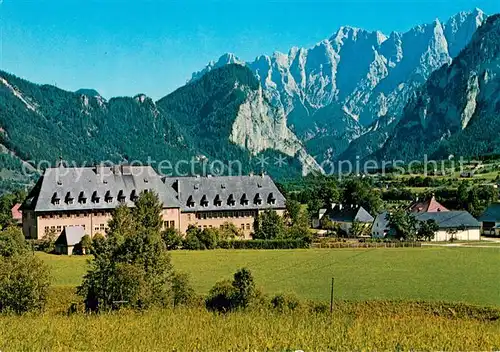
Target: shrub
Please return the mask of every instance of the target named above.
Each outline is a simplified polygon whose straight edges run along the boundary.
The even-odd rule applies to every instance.
[[[50,281],[48,268],[44,262],[30,253],[8,257],[0,257],[0,312],[13,312],[17,314],[40,310],[44,308],[47,298],[48,290]]]
[[[253,277],[249,269],[243,268],[234,273],[233,286],[236,290],[235,301],[235,306],[243,308],[247,308],[255,296],[255,285]]]
[[[104,251],[106,244],[106,239],[102,234],[98,233],[95,233],[92,239],[92,253],[101,253]]]
[[[54,251],[56,238],[57,236],[55,230],[50,230],[49,232],[44,235],[42,239],[41,246],[42,250],[46,252],[47,253],[51,253]]]
[[[22,232],[19,228],[15,227],[9,227],[4,230],[0,232],[0,256],[7,257],[18,255],[25,253],[30,249],[25,240]]]
[[[206,308],[212,311],[227,312],[233,310],[235,307],[235,297],[237,292],[231,281],[225,280],[216,283],[212,288],[209,293],[205,301]]]
[[[276,240],[241,240],[219,241],[218,246],[219,248],[230,249],[288,249],[305,248],[309,248],[309,243],[303,239],[278,239]]]
[[[183,241],[182,235],[177,229],[173,228],[168,228],[162,232],[162,238],[165,245],[168,250],[174,250],[178,249],[182,247]]]
[[[193,302],[195,295],[194,290],[190,284],[189,275],[185,273],[175,272],[173,276],[172,282],[173,304],[174,306],[183,305],[187,305]]]
[[[207,248],[204,245],[200,240],[197,233],[193,231],[188,231],[185,238],[184,239],[183,244],[183,248],[190,250],[203,250]]]
[[[296,296],[295,295],[287,294],[278,294],[272,298],[271,303],[274,309],[276,309],[281,312],[289,311],[294,310],[300,306],[300,302]]]
[[[83,236],[80,243],[82,250],[82,254],[89,254],[92,250],[92,240],[89,235],[88,236],[87,234]]]
[[[242,268],[235,273],[232,281],[227,280],[216,283],[214,287],[210,291],[205,301],[207,310],[226,312],[239,308],[247,308],[256,297],[256,291],[253,277],[250,271],[246,268]]]

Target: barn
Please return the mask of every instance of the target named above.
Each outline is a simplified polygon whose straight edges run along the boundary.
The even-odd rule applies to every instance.
[[[433,241],[448,241],[453,238],[457,240],[465,241],[480,240],[480,233],[481,225],[471,214],[466,211],[445,211],[441,212],[431,212],[415,213],[415,218],[420,221],[434,220],[440,228],[436,233]]]

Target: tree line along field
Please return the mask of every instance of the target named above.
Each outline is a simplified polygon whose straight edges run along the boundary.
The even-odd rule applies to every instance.
[[[242,267],[247,267],[252,271],[258,287],[266,294],[291,293],[302,299],[329,301],[331,277],[335,278],[335,299],[360,301],[371,300],[413,300],[459,302],[481,305],[500,306],[500,270],[498,266],[500,259],[500,248],[463,248],[427,247],[426,248],[348,249],[260,250],[171,251],[172,261],[175,269],[189,274],[194,288],[199,294],[206,294],[217,281],[230,278],[235,271]],[[86,270],[86,257],[69,257],[44,254],[39,254],[50,266],[55,286],[77,287]]]

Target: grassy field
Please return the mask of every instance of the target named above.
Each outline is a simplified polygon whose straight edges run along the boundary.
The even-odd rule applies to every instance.
[[[153,310],[143,313],[122,311],[118,313],[93,316],[80,314],[68,316],[53,315],[11,317],[0,316],[0,351],[66,351],[70,350],[99,351],[282,351],[371,350],[498,350],[500,346],[500,322],[467,317],[443,316],[410,306],[395,306],[375,304],[360,304],[352,307],[338,307],[332,315],[326,313],[316,314],[299,311],[284,313],[269,311],[238,312],[225,315],[216,315],[200,309]]]
[[[231,277],[236,270],[244,266],[251,270],[258,286],[267,294],[282,293],[294,293],[301,298],[325,301],[329,300],[331,276],[335,278],[335,297],[339,299],[354,300],[374,300],[378,299],[465,302],[474,304],[500,306],[500,291],[498,287],[500,280],[500,250],[496,248],[460,248],[430,247],[426,248],[361,249],[327,249],[262,251],[254,250],[177,251],[172,253],[172,259],[175,269],[189,273],[196,291],[203,294],[207,292],[216,281]],[[76,256],[70,257],[41,254],[39,255],[51,266],[56,286],[74,286],[78,285],[85,270],[86,258]]]

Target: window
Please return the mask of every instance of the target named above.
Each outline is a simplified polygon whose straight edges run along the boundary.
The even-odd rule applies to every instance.
[[[57,232],[61,232],[62,228],[59,224],[57,227]]]
[[[221,230],[224,229],[224,225],[220,225],[220,227],[219,227]]]
[[[246,229],[249,230],[250,230],[250,225],[248,222],[246,225]]]
[[[168,227],[172,228],[175,228],[175,221],[170,221],[170,226]]]
[[[163,228],[166,228],[168,225],[168,221],[163,221]]]
[[[244,230],[245,230],[245,224],[241,224],[241,229]]]
[[[58,199],[56,200],[54,200],[54,204],[57,205],[61,204],[60,203],[60,200]]]
[[[188,221],[191,221],[191,214],[188,214],[187,218],[188,216]]]
[[[104,232],[105,228],[105,224],[103,223],[99,225],[99,230]]]
[[[45,226],[44,231],[46,234],[49,232],[49,226]]]
[[[99,226],[95,226],[94,230],[95,232],[99,231]]]

